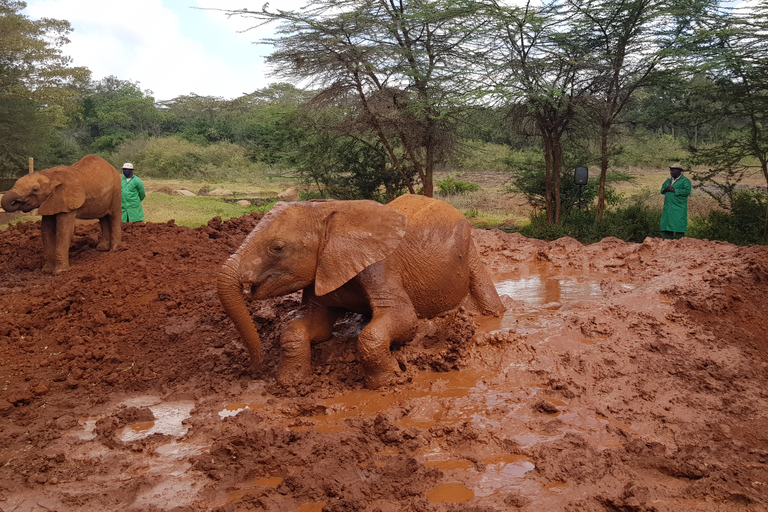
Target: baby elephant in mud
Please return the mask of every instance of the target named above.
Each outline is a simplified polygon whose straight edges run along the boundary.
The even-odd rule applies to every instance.
[[[114,248],[121,242],[121,176],[112,165],[98,155],[88,155],[72,165],[56,167],[31,173],[17,180],[13,188],[2,196],[1,206],[4,210],[10,212],[18,211],[29,212],[37,208],[42,218],[41,226],[44,263],[44,271],[62,272],[68,269],[68,253],[76,219],[100,219],[101,237],[96,249],[104,252]]]
[[[245,303],[243,291],[249,292],[254,299],[265,299],[303,290],[302,306],[299,313],[285,328],[281,338],[281,357],[276,377],[283,386],[299,383],[311,373],[311,343],[331,339],[334,322],[348,311],[365,314],[371,319],[358,336],[358,357],[364,368],[367,387],[374,389],[392,382],[401,369],[390,351],[390,343],[410,341],[416,332],[418,318],[433,318],[461,305],[473,312],[497,316],[505,311],[493,284],[476,252],[469,223],[458,210],[441,201],[416,195],[404,195],[385,206],[373,201],[317,201],[276,204],[263,218],[238,250],[224,265],[218,277],[218,293],[223,306],[249,350],[252,368],[260,370],[262,360],[260,339]]]

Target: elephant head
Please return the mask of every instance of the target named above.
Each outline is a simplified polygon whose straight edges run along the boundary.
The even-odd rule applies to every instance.
[[[396,249],[405,234],[407,217],[394,209],[372,201],[310,201],[312,202],[278,203],[266,214],[237,251],[224,265],[218,276],[217,289],[223,307],[234,323],[250,354],[252,367],[255,371],[261,367],[261,350],[259,336],[246,305],[243,292],[249,293],[254,299],[263,299],[288,294],[314,285],[314,294],[323,296],[339,288],[367,267],[385,258]]]
[[[1,204],[4,211],[11,212],[20,210],[25,213],[37,208],[40,215],[53,215],[74,210],[82,206],[86,198],[82,188],[72,183],[72,181],[59,179],[58,167],[43,171],[35,172],[18,179],[12,189],[3,194]]]

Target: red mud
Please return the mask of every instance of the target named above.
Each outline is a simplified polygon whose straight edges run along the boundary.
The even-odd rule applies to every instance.
[[[282,389],[273,381],[278,352],[275,342],[283,322],[299,304],[299,295],[250,305],[264,342],[266,367],[260,375],[249,375],[247,355],[215,295],[215,273],[258,221],[249,216],[192,230],[170,224],[124,224],[124,248],[111,254],[96,252],[97,225],[78,225],[70,257],[71,270],[63,275],[43,275],[39,223],[25,223],[0,231],[0,511],[176,510],[361,511],[755,511],[768,509],[768,249],[686,239],[628,244],[611,238],[587,247],[569,238],[547,243],[497,231],[474,231],[476,242],[491,271],[514,288],[539,283],[545,288],[538,302],[503,296],[509,311],[504,319],[470,319],[462,312],[422,324],[416,340],[394,350],[412,380],[401,386],[375,391],[365,390],[353,343],[364,319],[351,315],[338,325],[338,337],[314,348],[312,381],[295,389]],[[589,292],[568,295],[580,286]]]

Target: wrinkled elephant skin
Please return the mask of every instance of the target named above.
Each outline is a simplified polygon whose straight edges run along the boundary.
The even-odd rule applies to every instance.
[[[311,343],[330,340],[335,320],[348,311],[366,314],[371,319],[358,337],[358,357],[364,368],[367,387],[374,388],[391,383],[401,369],[390,351],[390,343],[410,341],[415,333],[418,318],[432,318],[462,305],[472,312],[498,316],[504,309],[488,274],[478,257],[471,235],[471,226],[460,212],[445,202],[416,195],[405,195],[386,205],[371,201],[326,201],[278,203],[267,213],[238,250],[224,265],[218,277],[218,293],[225,310],[234,323],[250,353],[252,368],[257,371],[261,365],[260,339],[246,305],[243,292],[249,293],[253,299],[265,299],[303,290],[302,306],[298,315],[285,328],[281,338],[281,357],[276,377],[283,386],[301,382],[311,372]]]
[[[13,188],[2,196],[2,208],[9,212],[19,211],[28,212],[37,209],[42,218],[41,228],[45,271],[58,273],[69,269],[69,247],[76,219],[100,219],[101,236],[97,249],[103,251],[114,249],[121,242],[121,178],[116,169],[105,160],[95,155],[88,155],[71,166],[61,166],[34,172],[17,180]]]

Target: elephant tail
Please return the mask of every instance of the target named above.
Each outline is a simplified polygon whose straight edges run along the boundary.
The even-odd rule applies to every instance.
[[[239,268],[239,256],[235,254],[227,260],[220,271],[217,280],[217,291],[223,308],[234,324],[249,352],[252,370],[257,371],[261,369],[262,364],[261,341],[246,304],[243,294]]]

